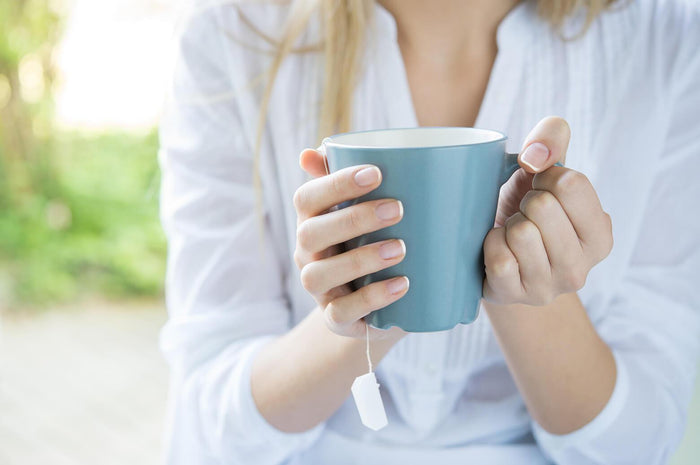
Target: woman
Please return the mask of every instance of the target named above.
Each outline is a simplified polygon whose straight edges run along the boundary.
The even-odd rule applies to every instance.
[[[179,33],[173,92],[161,126],[162,220],[169,239],[167,294],[170,318],[161,335],[162,348],[172,367],[167,463],[177,464],[248,464],[456,463],[665,464],[681,439],[700,343],[700,299],[694,285],[700,263],[698,207],[700,162],[700,9],[691,1],[640,0],[635,2],[475,0],[422,2],[417,0],[311,0],[292,2],[197,1]],[[390,424],[376,433],[361,426],[349,389],[354,378],[366,372],[364,316],[410,293],[409,281],[400,276],[353,292],[346,285],[352,278],[394,265],[411,253],[398,238],[345,253],[334,244],[402,220],[401,199],[386,199],[336,211],[332,206],[371,191],[381,183],[381,173],[366,164],[327,175],[322,154],[306,148],[337,131],[409,126],[476,126],[508,133],[510,151],[519,151],[521,168],[501,190],[496,225],[483,242],[486,274],[483,305],[477,322],[434,334],[371,329],[372,356]]]

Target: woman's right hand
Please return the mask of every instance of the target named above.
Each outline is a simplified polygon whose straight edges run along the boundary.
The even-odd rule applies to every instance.
[[[400,239],[392,239],[365,245],[345,252],[340,244],[349,239],[396,224],[401,220],[403,213],[401,202],[395,199],[384,199],[368,201],[337,210],[332,207],[370,192],[381,184],[381,172],[375,165],[359,165],[345,168],[326,175],[324,155],[315,150],[307,149],[300,154],[300,166],[315,178],[298,187],[293,200],[297,215],[297,242],[293,257],[301,272],[300,277],[303,286],[314,298],[324,314],[327,327],[336,334],[357,338],[365,337],[366,329],[363,317],[373,311],[384,307],[406,295],[409,283],[405,275],[373,283],[353,291],[348,283],[357,278],[389,267],[402,261],[406,252],[405,243]],[[382,330],[370,327],[370,338],[379,339],[402,336],[406,333],[398,327]]]

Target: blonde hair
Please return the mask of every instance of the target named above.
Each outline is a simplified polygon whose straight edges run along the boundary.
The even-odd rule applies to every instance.
[[[317,136],[316,144],[320,143],[323,137],[334,133],[350,131],[353,90],[360,74],[360,60],[363,50],[366,26],[373,20],[372,15],[375,0],[290,0],[292,4],[281,37],[278,41],[264,35],[265,40],[276,46],[272,62],[266,73],[263,93],[260,108],[254,152],[253,183],[256,194],[256,203],[262,234],[265,230],[262,212],[262,191],[259,166],[260,150],[271,93],[280,66],[290,53],[323,52],[324,64],[324,78]],[[537,0],[537,14],[550,23],[554,29],[560,30],[566,19],[581,8],[586,8],[586,16],[580,31],[574,38],[581,36],[599,14],[617,0]],[[312,15],[320,12],[322,43],[295,49],[294,45],[306,29]]]

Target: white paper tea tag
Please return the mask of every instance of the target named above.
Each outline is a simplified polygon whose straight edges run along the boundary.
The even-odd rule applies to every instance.
[[[376,380],[375,374],[372,372],[356,377],[351,389],[362,423],[366,426],[376,431],[386,426],[388,422],[379,390],[379,385]]]
[[[379,390],[379,385],[372,369],[372,365],[369,347],[369,325],[366,323],[367,358],[369,367],[369,372],[356,378],[352,384],[351,391],[362,422],[366,426],[376,431],[386,426],[388,422]]]
[[[369,324],[365,321],[366,329],[366,352],[369,368],[369,372],[356,378],[352,384],[351,391],[362,422],[366,426],[376,431],[386,426],[388,422],[379,390],[379,386],[372,368],[372,363],[370,354],[369,331]],[[326,174],[330,174],[324,142],[316,150],[323,155]]]

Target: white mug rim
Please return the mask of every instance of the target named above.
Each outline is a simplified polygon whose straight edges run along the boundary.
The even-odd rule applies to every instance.
[[[507,140],[507,136],[499,131],[469,127],[431,126],[423,126],[419,127],[389,128],[346,132],[333,135],[323,139],[321,147],[330,146],[368,150],[396,150],[429,149],[466,146],[476,146],[496,143]],[[425,133],[432,132],[429,136],[436,142],[404,143],[395,143],[380,142],[385,136],[387,141],[393,137],[397,140],[407,140],[406,134],[411,141],[411,136],[416,137],[419,132]],[[369,135],[379,135],[378,141],[374,143],[357,143],[357,139],[361,137],[365,138]],[[421,134],[420,138],[425,138],[425,134]]]

